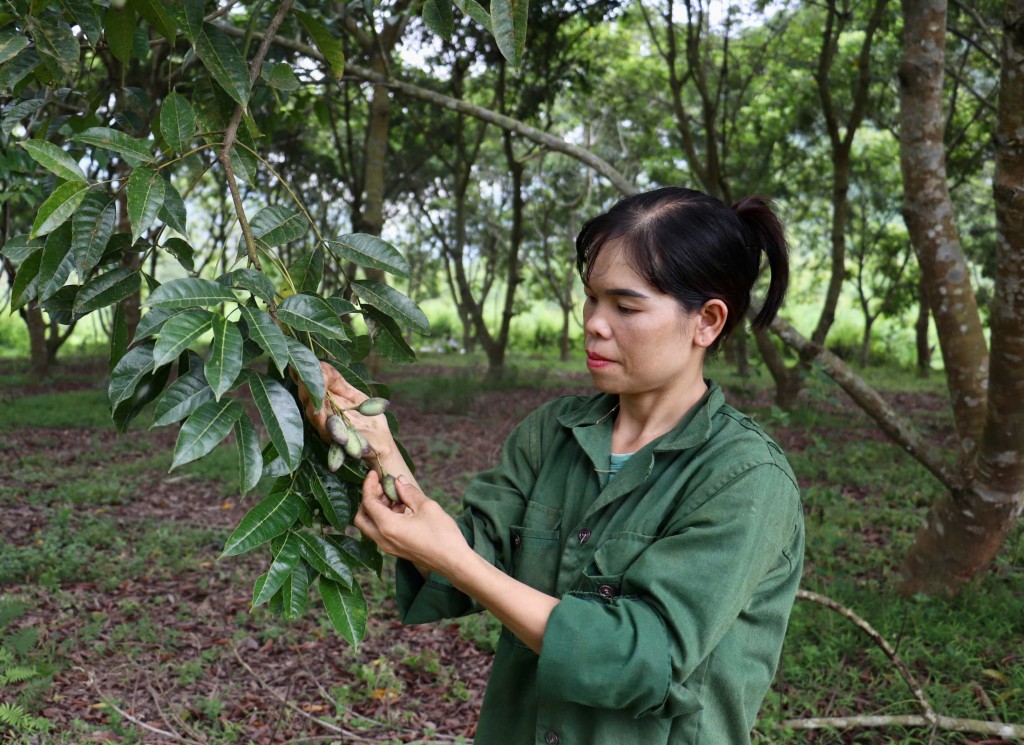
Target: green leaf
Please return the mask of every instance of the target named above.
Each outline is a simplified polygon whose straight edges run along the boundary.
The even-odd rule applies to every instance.
[[[32,254],[41,250],[44,245],[44,240],[40,238],[31,238],[27,235],[17,235],[12,237],[2,246],[0,246],[0,253],[17,267],[23,262]]]
[[[322,402],[326,392],[323,376],[319,361],[310,349],[298,341],[289,337],[285,337],[288,356],[293,367],[308,390],[313,401]]]
[[[154,419],[153,426],[165,426],[181,420],[209,401],[213,401],[213,393],[206,380],[202,366],[189,371],[186,375],[180,376],[166,389],[154,407]]]
[[[158,366],[166,364],[174,360],[183,352],[197,342],[211,327],[213,323],[213,314],[204,310],[188,310],[177,315],[167,321],[162,327],[153,353],[154,364]]]
[[[358,646],[365,635],[368,613],[366,601],[359,583],[352,583],[349,588],[325,577],[321,577],[318,582],[319,594],[333,626],[337,632],[353,646]]]
[[[167,320],[183,311],[181,310],[161,309],[152,309],[142,315],[141,319],[136,329],[136,339],[143,339],[157,332]]]
[[[324,267],[324,260],[323,251],[318,248],[312,251],[304,253],[287,268],[297,293],[316,293],[323,279]]]
[[[300,83],[291,67],[287,63],[279,62],[267,62],[262,66],[260,77],[270,86],[277,89],[288,92],[300,89]]]
[[[393,318],[398,322],[413,330],[424,334],[429,333],[429,322],[423,312],[412,300],[393,288],[381,282],[373,281],[354,281],[352,285],[355,293],[362,303],[370,304]]]
[[[301,567],[301,559],[298,540],[293,533],[287,532],[284,540],[274,554],[273,560],[266,574],[261,577],[263,581],[254,588],[254,594],[252,605],[254,607],[266,602],[277,592],[295,569]]]
[[[187,39],[194,44],[203,31],[204,5],[203,0],[163,0],[163,4],[183,31]]]
[[[253,268],[246,267],[233,270],[219,277],[217,281],[225,285],[246,290],[268,303],[273,303],[275,295],[275,289],[273,283],[266,274]]]
[[[82,203],[90,189],[90,185],[76,181],[70,181],[62,184],[55,189],[39,208],[31,233],[33,237],[47,234],[67,221]]]
[[[294,525],[302,505],[302,498],[293,491],[289,480],[284,485],[278,483],[270,495],[253,507],[243,518],[226,542],[222,556],[230,556],[242,554],[286,532]]]
[[[352,573],[343,553],[338,548],[321,536],[302,532],[296,534],[299,539],[300,556],[307,562],[319,573],[346,586],[350,586],[352,582]]]
[[[164,202],[165,182],[158,171],[147,168],[135,168],[128,178],[126,185],[128,215],[131,224],[132,242],[136,242],[146,230],[150,228],[156,220],[160,209]]]
[[[194,250],[190,244],[184,239],[176,237],[172,237],[165,241],[163,247],[173,255],[181,266],[190,272],[194,270]]]
[[[416,357],[414,351],[405,340],[401,329],[393,318],[371,306],[364,306],[363,311],[368,328],[373,347],[379,354],[392,361],[401,363],[414,361]]]
[[[268,355],[279,373],[283,375],[289,360],[289,352],[288,339],[269,315],[260,309],[242,305],[240,309],[243,317],[248,327],[249,338],[256,342]]]
[[[39,284],[38,297],[40,301],[45,301],[63,287],[74,267],[74,258],[70,252],[71,242],[71,228],[69,224],[65,223],[50,233],[45,240],[39,274]]]
[[[11,308],[12,312],[34,298],[37,293],[43,251],[39,250],[30,254],[20,265],[12,283],[11,300]]]
[[[279,383],[263,375],[250,376],[249,384],[253,399],[262,417],[267,432],[271,441],[291,472],[299,467],[304,443],[303,420],[293,396]]]
[[[129,165],[135,167],[153,159],[151,142],[136,138],[118,130],[106,127],[91,127],[71,137],[71,141],[95,146],[122,156]]]
[[[483,28],[490,33],[492,33],[490,14],[480,3],[475,0],[453,0],[453,4],[463,13],[469,16]]]
[[[86,183],[88,178],[77,162],[66,152],[55,144],[44,140],[31,139],[22,141],[18,144],[27,151],[32,158],[46,169],[65,181]]]
[[[422,15],[425,24],[436,34],[450,41],[454,26],[454,19],[451,0],[426,0],[423,6]]]
[[[126,318],[126,313],[124,305],[119,303],[115,307],[112,323],[110,350],[108,360],[108,370],[112,370],[119,360],[123,357],[127,350],[129,342],[128,329]]]
[[[114,57],[126,65],[130,63],[133,57],[134,40],[136,25],[136,15],[133,7],[126,5],[119,9],[112,6],[107,11],[104,24],[104,32],[107,43]]]
[[[0,64],[5,63],[14,58],[23,50],[30,45],[29,39],[22,34],[12,30],[4,30],[0,32]]]
[[[336,295],[326,299],[328,303],[336,314],[341,317],[358,311],[357,307],[352,303],[340,295]]]
[[[149,405],[162,391],[170,374],[170,366],[144,373],[139,381],[132,395],[127,399],[112,407],[112,420],[118,432],[123,433],[127,431],[129,423]]]
[[[196,122],[195,113],[189,101],[179,93],[172,92],[164,100],[161,106],[159,120],[161,134],[164,140],[176,153],[181,154],[188,150],[191,141],[196,133]]]
[[[163,180],[163,192],[164,200],[158,215],[170,228],[182,235],[187,235],[187,212],[185,204],[176,187],[169,181]]]
[[[263,462],[259,438],[256,429],[247,415],[243,415],[236,421],[234,428],[239,468],[239,475],[240,493],[245,494],[255,488],[262,476]]]
[[[239,417],[246,416],[240,402],[232,400],[208,401],[195,410],[184,423],[179,433],[170,470],[202,457],[212,451],[228,434]]]
[[[133,5],[139,14],[146,20],[150,27],[154,29],[168,41],[175,42],[177,34],[177,26],[175,20],[168,11],[163,0],[132,0]]]
[[[327,242],[335,256],[342,260],[349,261],[361,266],[377,269],[405,278],[409,277],[410,269],[406,260],[394,246],[374,235],[362,233],[357,233],[340,236]]]
[[[0,131],[4,136],[9,138],[14,129],[22,120],[31,116],[45,106],[49,102],[44,98],[31,98],[19,102],[3,113],[2,120],[0,123]]]
[[[244,149],[235,147],[230,154],[230,160],[235,175],[247,185],[255,187],[258,185],[258,162],[253,154]]]
[[[0,95],[12,90],[19,82],[37,69],[42,63],[42,59],[35,48],[30,47],[22,50],[10,61],[0,67]]]
[[[111,372],[108,387],[108,396],[113,407],[131,398],[136,388],[143,376],[152,371],[154,367],[153,358],[154,342],[147,342],[132,348],[120,359]]]
[[[98,45],[102,35],[102,26],[96,5],[90,0],[60,0],[63,6],[76,25],[80,27],[90,45],[94,48]]]
[[[118,268],[95,277],[84,284],[76,296],[74,307],[74,312],[83,315],[119,302],[139,291],[141,282],[138,271],[126,268]]]
[[[242,364],[242,337],[236,323],[217,313],[213,318],[213,340],[210,357],[205,366],[206,377],[214,392],[215,399],[219,400],[234,384],[241,370]]]
[[[333,76],[337,80],[343,76],[345,67],[345,57],[343,43],[333,36],[323,22],[308,13],[301,11],[293,11],[299,18],[307,33],[323,56]]]
[[[203,22],[201,31],[194,40],[194,50],[214,79],[235,102],[244,107],[248,105],[250,88],[248,67],[231,38],[213,24]]]
[[[230,289],[212,280],[197,278],[181,278],[164,283],[151,294],[145,304],[153,308],[182,309],[198,306],[211,306],[226,302],[235,302],[236,298]]]
[[[528,0],[492,0],[490,10],[493,34],[500,51],[505,58],[514,68],[518,68],[521,62],[524,49],[528,16]]]
[[[309,577],[304,563],[300,563],[287,578],[281,588],[283,613],[286,620],[295,620],[300,618],[308,603],[309,583]]]
[[[46,21],[30,17],[29,24],[38,52],[42,55],[43,61],[54,72],[67,78],[74,78],[78,72],[81,49],[78,41],[67,23],[50,19]]]
[[[72,229],[71,249],[74,256],[75,267],[80,277],[85,277],[98,263],[103,255],[115,228],[116,210],[116,202],[108,192],[96,190],[89,192],[71,219]]]
[[[271,205],[260,210],[250,221],[250,225],[253,235],[269,247],[281,246],[302,237],[308,231],[308,222],[304,216],[286,207],[278,205]]]
[[[340,532],[346,530],[352,518],[352,505],[345,488],[335,475],[331,473],[324,468],[311,465],[308,474],[308,483],[311,491],[329,525]]]
[[[338,317],[334,313],[329,304],[322,298],[316,295],[296,294],[285,298],[276,310],[276,315],[279,320],[291,327],[298,330],[318,333],[327,337],[341,340],[345,340],[347,336]]]

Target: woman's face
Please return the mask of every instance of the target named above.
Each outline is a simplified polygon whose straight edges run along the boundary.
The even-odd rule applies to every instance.
[[[694,342],[703,337],[701,312],[688,313],[675,299],[651,286],[628,265],[623,250],[614,242],[608,242],[598,256],[585,289],[584,324],[587,364],[595,386],[602,391],[623,395],[670,394],[701,382],[704,346]]]

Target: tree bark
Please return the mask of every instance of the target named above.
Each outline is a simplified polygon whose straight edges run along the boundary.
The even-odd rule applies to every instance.
[[[933,506],[906,559],[902,592],[952,592],[989,566],[1024,509],[1024,382],[1019,373],[1024,350],[1024,68],[1024,0],[1010,0],[1006,5],[996,138],[994,193],[997,222],[996,288],[991,317],[992,354],[989,358],[964,257],[952,219],[942,158],[941,82],[943,66],[944,0],[904,0],[906,58],[901,70],[902,127],[901,158],[906,180],[906,220],[921,263],[939,333],[961,446],[960,471],[963,488],[952,490]]]
[[[918,314],[915,324],[916,350],[916,360],[918,377],[925,378],[930,377],[932,352],[929,339],[930,320],[931,318],[926,283],[922,277],[918,283]]]
[[[904,185],[903,216],[920,263],[938,333],[961,452],[965,461],[973,457],[984,425],[988,353],[965,256],[954,219],[945,163],[943,92],[946,16],[946,0],[903,0],[905,57],[899,69],[900,93],[900,156]]]

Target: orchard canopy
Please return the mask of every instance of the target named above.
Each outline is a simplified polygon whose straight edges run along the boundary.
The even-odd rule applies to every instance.
[[[328,2],[8,0],[0,4],[0,225],[6,306],[27,325],[34,369],[42,376],[75,325],[88,318],[108,333],[112,422],[122,430],[150,404],[156,425],[179,428],[172,467],[203,457],[233,432],[243,493],[269,474],[277,481],[228,539],[225,554],[269,548],[269,569],[255,582],[254,599],[295,617],[315,586],[337,630],[354,642],[363,632],[367,608],[353,571],[380,568],[380,554],[347,531],[366,461],[350,458],[338,470],[300,412],[299,389],[324,400],[320,361],[327,361],[368,394],[387,399],[387,386],[373,378],[373,359],[413,362],[417,339],[449,337],[485,350],[492,375],[501,375],[514,318],[533,302],[553,302],[563,319],[558,342],[568,355],[578,300],[571,242],[580,223],[622,194],[661,184],[693,185],[728,202],[756,192],[777,199],[787,220],[797,275],[789,306],[769,334],[740,335],[727,354],[744,371],[755,349],[774,380],[781,408],[797,405],[808,373],[826,372],[949,491],[930,511],[906,562],[906,591],[952,591],[989,563],[1020,516],[1024,483],[1024,211],[1024,7],[1019,0],[953,8],[938,0],[750,4],[598,1],[548,4],[467,0]],[[956,425],[952,446],[929,441],[857,375],[848,359],[867,366],[874,355],[902,354],[926,372],[937,345]],[[444,295],[457,318],[433,330],[418,302]],[[857,317],[861,338],[834,342],[842,314]]]

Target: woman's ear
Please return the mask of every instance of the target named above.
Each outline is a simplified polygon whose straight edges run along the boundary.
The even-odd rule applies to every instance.
[[[705,303],[697,313],[698,317],[694,337],[694,343],[700,347],[707,348],[711,346],[721,333],[727,320],[728,310],[724,302],[719,299],[711,299]]]

